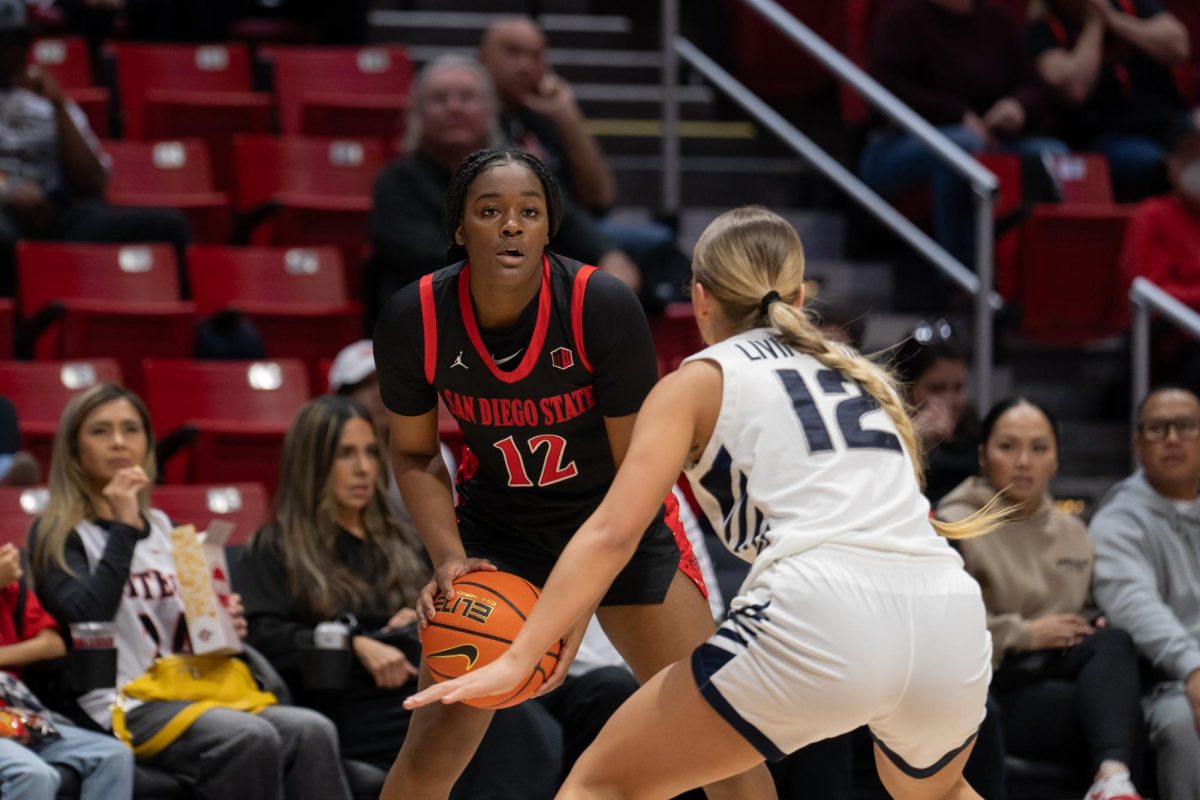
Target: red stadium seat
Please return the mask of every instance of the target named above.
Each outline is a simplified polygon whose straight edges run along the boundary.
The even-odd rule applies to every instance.
[[[271,47],[260,50],[260,55],[271,64],[281,130],[286,135],[344,136],[392,139],[402,136],[413,67],[403,47],[388,45],[364,47]]]
[[[141,206],[178,208],[186,215],[193,240],[208,243],[228,242],[231,231],[231,201],[226,193],[215,191],[207,144],[200,140],[154,142],[132,141],[110,141],[103,145],[113,164],[107,197],[116,206]]]
[[[347,301],[340,251],[332,247],[300,248],[192,246],[188,254],[189,279],[198,313],[209,314],[234,307],[251,319],[262,336],[269,356],[273,358],[302,358],[308,365],[312,390],[317,394],[325,391],[327,376],[320,368],[320,362],[362,336],[363,322],[361,305]]]
[[[101,383],[122,383],[121,369],[115,360],[98,358],[78,361],[0,361],[0,393],[11,401],[16,411],[24,449],[32,453],[38,460],[45,476],[49,468],[53,438],[58,428],[62,412],[71,397],[78,393]]]
[[[1063,205],[1113,205],[1114,199],[1108,164],[1104,155],[1093,153],[1085,154],[1059,154],[1050,156],[1048,162],[1061,195]]]
[[[1019,297],[1022,310],[1022,334],[1049,344],[1072,345],[1110,336],[1126,327],[1128,316],[1119,261],[1131,208],[1118,206],[1037,206],[1027,221],[1023,241]]]
[[[19,488],[15,487],[0,487],[0,544],[10,543],[20,548],[25,548],[29,529],[35,517],[40,514],[48,501],[48,490],[44,487]]]
[[[234,530],[226,546],[244,545],[250,536],[267,521],[270,509],[270,500],[262,483],[245,483],[205,485],[164,485],[153,490],[153,506],[165,513],[174,525],[193,524],[199,530],[205,530],[211,520],[218,519],[234,524]]]
[[[0,358],[11,358],[14,354],[15,302],[8,298],[0,298]]]
[[[107,89],[95,85],[88,48],[84,38],[73,36],[42,38],[33,42],[28,54],[29,62],[49,71],[58,81],[67,96],[78,104],[87,116],[89,125],[98,136],[107,136],[109,129],[109,111],[110,95]]]
[[[215,177],[220,188],[228,188],[230,176],[228,169],[230,138],[234,133],[267,132],[271,129],[271,103],[269,95],[252,92],[251,59],[247,46],[239,43],[196,45],[163,45],[120,42],[108,46],[115,59],[118,88],[124,122],[124,137],[134,139],[166,139],[198,137],[208,141],[216,170]]]
[[[277,204],[277,210],[255,234],[255,244],[302,245],[335,244],[341,249],[351,297],[359,297],[361,255],[367,239],[367,215],[371,206],[373,185],[376,176],[387,160],[384,146],[377,140],[332,139],[297,137],[278,137],[236,136],[234,143],[234,160],[237,188],[234,207],[243,212],[249,212],[269,204]]]
[[[304,363],[297,360],[249,362],[204,362],[148,359],[144,364],[146,386],[145,397],[160,438],[167,436],[188,424],[198,432],[186,451],[163,467],[169,481],[195,483],[260,482],[272,492],[277,483],[282,439],[296,412],[311,397]]]
[[[669,304],[663,313],[649,317],[650,326],[658,358],[660,374],[665,374],[678,368],[683,359],[704,347],[694,319],[691,302],[681,302]]]
[[[66,244],[22,241],[17,245],[18,299],[22,316],[27,319],[46,312],[52,304],[60,304],[61,310],[37,340],[35,354],[40,359],[116,358],[128,385],[140,389],[141,359],[148,357],[186,357],[192,353],[195,316],[193,304],[180,301],[179,278],[174,249],[167,245]]]

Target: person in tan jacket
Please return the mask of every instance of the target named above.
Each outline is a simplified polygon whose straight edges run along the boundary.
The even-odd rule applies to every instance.
[[[1078,518],[1056,508],[1047,488],[1057,469],[1058,427],[1051,413],[1032,400],[1016,396],[994,406],[982,422],[979,460],[982,476],[966,479],[937,505],[937,517],[950,521],[964,518],[985,505],[997,493],[1014,508],[1014,517],[990,535],[960,542],[966,569],[981,584],[993,646],[993,691],[1002,710],[1004,731],[1010,753],[1020,756],[1091,764],[1095,777],[1085,800],[1131,800],[1139,797],[1129,772],[1140,765],[1141,719],[1136,655],[1129,635],[1094,615],[1090,593],[1094,550],[1086,527]]]

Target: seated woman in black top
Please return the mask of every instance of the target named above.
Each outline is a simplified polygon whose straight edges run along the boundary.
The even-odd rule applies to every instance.
[[[237,576],[249,625],[249,641],[266,655],[292,688],[298,702],[326,713],[338,727],[343,756],[387,768],[406,735],[411,714],[401,703],[416,690],[416,666],[403,653],[403,629],[415,622],[414,601],[430,572],[413,540],[390,515],[385,498],[378,440],[368,412],[358,402],[343,396],[324,396],[311,401],[299,412],[285,439],[273,522],[253,535]],[[486,779],[490,787],[507,786],[515,797],[552,797],[558,770],[541,766],[556,763],[561,748],[557,727],[537,705],[500,712],[496,728],[457,788],[457,796],[472,797],[474,781]],[[348,615],[357,620],[350,643],[355,657],[346,689],[305,691],[301,674],[301,651],[312,646],[314,625]]]

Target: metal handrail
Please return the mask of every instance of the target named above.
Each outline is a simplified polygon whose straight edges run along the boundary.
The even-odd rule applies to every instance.
[[[818,170],[953,281],[974,296],[974,368],[976,396],[981,408],[990,405],[993,352],[993,314],[1004,302],[993,290],[993,203],[998,184],[997,177],[773,0],[742,0],[817,61],[853,87],[896,124],[925,143],[937,158],[948,165],[970,184],[974,192],[976,243],[975,271],[969,269],[892,206],[690,42],[678,36],[678,0],[662,0],[663,97],[663,208],[673,214],[680,208],[680,171],[678,77],[677,56],[684,59]]]
[[[1153,282],[1143,277],[1136,277],[1129,290],[1129,296],[1132,318],[1132,386],[1132,422],[1136,426],[1136,408],[1150,390],[1150,358],[1151,342],[1150,327],[1151,315],[1156,312],[1192,337],[1200,341],[1200,314],[1166,292]]]

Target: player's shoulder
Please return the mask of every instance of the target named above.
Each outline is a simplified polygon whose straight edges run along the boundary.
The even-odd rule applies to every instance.
[[[438,290],[444,288],[446,283],[454,281],[460,272],[465,262],[459,262],[426,275],[406,285],[394,294],[384,305],[383,314],[392,316],[405,315],[419,309],[421,301],[422,284],[427,283],[433,287],[436,295]]]

